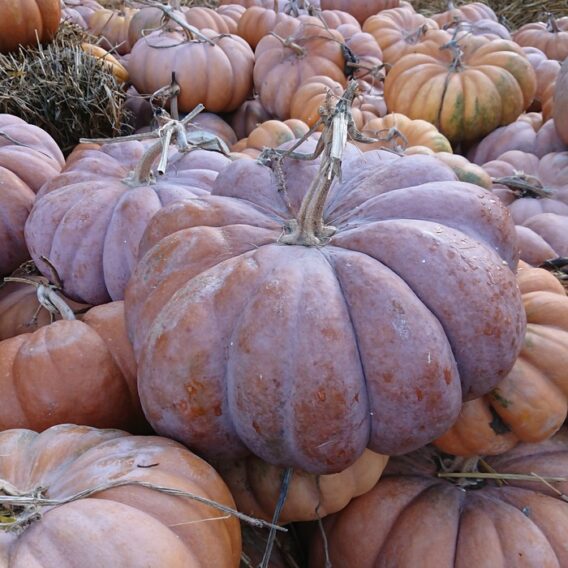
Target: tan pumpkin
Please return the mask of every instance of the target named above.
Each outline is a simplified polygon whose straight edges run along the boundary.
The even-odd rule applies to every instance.
[[[237,34],[244,39],[254,50],[261,39],[274,29],[281,21],[286,21],[292,17],[274,8],[267,8],[260,6],[252,6],[246,9],[239,21],[237,28]]]
[[[545,92],[550,83],[554,83],[560,70],[560,64],[557,60],[549,59],[540,49],[533,47],[524,47],[523,50],[532,65],[536,75],[537,81],[537,88],[534,100],[529,110],[537,112],[541,110]]]
[[[413,120],[402,114],[396,113],[390,113],[381,118],[375,118],[365,123],[361,129],[365,135],[382,138],[386,140],[371,144],[357,144],[362,151],[367,151],[382,148],[389,148],[402,151],[413,146],[424,146],[436,152],[452,152],[451,143],[430,123],[420,119]]]
[[[285,121],[280,121],[271,119],[259,125],[250,133],[248,137],[237,142],[232,148],[232,152],[241,152],[255,158],[259,156],[261,152],[264,148],[275,148],[287,142],[301,138],[309,131],[309,126],[301,120],[295,119],[289,119]]]
[[[36,46],[38,41],[45,42],[51,40],[57,31],[61,15],[61,0],[0,0],[0,53],[6,53],[16,50],[19,45],[26,46]]]
[[[340,473],[318,476],[298,470],[294,470],[288,489],[285,503],[279,518],[279,523],[284,524],[297,521],[316,520],[343,509],[352,499],[369,491],[379,479],[388,461],[388,457],[366,449],[355,463]],[[237,504],[238,510],[246,514],[267,520],[271,520],[278,501],[284,469],[267,463],[254,455],[240,460],[215,463],[216,469],[227,484]]]
[[[487,19],[497,21],[497,17],[494,11],[486,4],[479,2],[468,3],[458,7],[455,6],[452,0],[448,0],[447,5],[447,10],[439,14],[432,15],[432,19],[437,22],[441,28],[456,21],[474,22]]]
[[[404,55],[415,52],[417,45],[424,41],[428,41],[432,31],[439,30],[439,26],[435,21],[415,12],[405,6],[383,11],[377,15],[369,17],[363,25],[363,31],[370,33],[381,47],[383,54],[383,61],[390,66],[397,61]],[[446,43],[451,39],[449,34],[438,31],[437,35],[443,37],[441,43]]]
[[[240,37],[233,35],[219,35],[214,31],[206,29],[202,31],[203,38],[188,39],[186,35],[178,31],[153,32],[138,41],[131,54],[128,66],[131,81],[140,93],[150,94],[170,84],[172,71],[176,73],[176,79],[181,89],[178,99],[179,110],[187,113],[201,102],[209,112],[228,112],[236,109],[248,96],[252,87],[252,75],[254,55],[248,44]],[[215,73],[209,72],[215,68]]]
[[[129,54],[132,47],[129,41],[129,29],[130,23],[138,9],[128,8],[124,8],[119,11],[114,11],[110,9],[102,9],[95,12],[90,16],[88,23],[88,29],[93,35],[103,37],[100,46],[108,50],[112,50],[121,55]]]
[[[235,3],[221,6],[217,7],[217,12],[224,18],[229,28],[229,33],[234,34],[238,34],[237,30],[240,19],[246,10],[244,6],[241,6]]]
[[[526,24],[517,30],[513,35],[513,40],[522,46],[529,46],[538,48],[550,59],[562,61],[568,57],[568,16],[559,18],[556,18],[550,13],[546,23],[540,22]]]
[[[192,6],[185,13],[185,18],[188,23],[198,29],[209,28],[221,34],[226,34],[235,33],[234,31],[236,27],[234,20],[225,18],[214,9],[203,6]]]
[[[343,91],[341,84],[325,76],[314,76],[305,81],[293,96],[291,102],[290,114],[292,118],[298,119],[304,122],[309,126],[314,126],[320,117],[319,110],[324,104],[329,93],[335,97],[339,97]],[[354,102],[352,109],[352,116],[357,128],[362,129],[364,124],[386,113],[386,107],[382,98],[362,93]]]
[[[492,455],[502,453],[520,442],[539,442],[553,436],[564,422],[568,411],[568,297],[557,278],[547,271],[525,265],[519,267],[517,278],[522,293],[527,319],[527,329],[524,344],[518,359],[509,375],[490,393],[482,398],[466,402],[455,425],[434,444],[446,453],[465,456],[476,455]]]
[[[435,125],[451,142],[470,141],[480,138],[500,126],[513,122],[532,102],[536,89],[536,77],[533,68],[519,46],[506,40],[486,40],[476,36],[468,38],[463,48],[453,46],[434,55],[419,53],[404,56],[393,65],[385,80],[385,99],[390,112],[402,113],[413,119],[423,119]],[[446,61],[439,59],[441,52]]]
[[[326,29],[323,23],[318,18],[302,18],[302,20],[291,19],[279,23],[273,31],[273,35],[265,36],[258,44],[255,52],[254,83],[261,102],[268,112],[282,121],[290,117],[291,99],[299,87],[308,79],[316,75],[325,75],[343,85],[347,84],[344,73],[345,60],[342,49],[343,36],[335,30]]]
[[[166,494],[155,486],[193,495],[234,509],[234,502],[225,484],[211,466],[176,442],[155,436],[134,436],[119,430],[103,430],[67,424],[53,427],[41,433],[20,429],[0,432],[0,479],[3,499],[16,495],[53,500],[62,504],[37,507],[40,512],[30,517],[30,507],[2,504],[2,537],[0,541],[0,558],[3,565],[12,568],[73,568],[98,568],[102,566],[130,568],[238,568],[241,549],[241,540],[238,520],[214,507],[189,498]],[[81,497],[83,491],[90,493]]]
[[[233,129],[238,139],[246,138],[259,124],[271,119],[270,115],[262,105],[258,97],[246,101],[235,111],[228,117],[229,123]]]

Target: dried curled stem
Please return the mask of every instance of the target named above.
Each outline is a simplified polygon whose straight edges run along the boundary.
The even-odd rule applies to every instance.
[[[286,528],[249,516],[217,502],[193,493],[140,480],[122,479],[86,489],[70,496],[60,499],[51,499],[46,497],[47,489],[40,487],[35,488],[29,492],[20,492],[11,484],[4,480],[0,480],[0,529],[9,532],[18,532],[24,530],[32,522],[41,518],[43,508],[48,507],[52,508],[61,506],[74,501],[87,498],[104,491],[115,488],[129,486],[138,486],[157,491],[169,495],[191,499],[219,510],[253,526],[261,528],[269,528],[275,531],[287,532]]]

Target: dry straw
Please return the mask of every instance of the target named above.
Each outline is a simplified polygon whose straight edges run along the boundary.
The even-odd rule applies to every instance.
[[[79,44],[86,39],[84,32],[71,24],[63,24],[54,42],[46,46],[21,49],[17,52],[0,56],[0,112],[16,115],[31,124],[41,127],[53,137],[64,153],[69,153],[82,137],[107,137],[119,135],[123,129],[123,109],[126,96],[124,90],[100,60],[83,52]]]
[[[558,17],[565,16],[567,11],[566,9],[567,5],[565,0],[483,0],[483,2],[492,8],[495,12],[512,31],[517,29],[526,23],[542,21],[546,21],[546,13],[549,12]],[[447,0],[410,0],[415,10],[429,16],[433,14],[445,11],[447,8]],[[458,7],[467,3],[466,2],[454,2]]]

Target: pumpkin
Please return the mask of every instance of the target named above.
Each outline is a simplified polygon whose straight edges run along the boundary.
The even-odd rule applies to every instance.
[[[363,31],[370,33],[381,47],[385,64],[392,65],[404,55],[414,52],[418,44],[424,41],[428,41],[432,31],[439,30],[437,23],[430,19],[423,16],[405,6],[383,11],[377,15],[369,17],[363,25]],[[442,44],[450,40],[450,35],[442,31],[437,34],[443,36]]]
[[[61,16],[61,20],[75,24],[84,29],[88,29],[88,18],[96,11],[102,9],[102,6],[95,0],[63,0]]]
[[[24,226],[35,199],[35,192],[46,182],[58,174],[64,163],[63,155],[54,140],[43,130],[9,114],[0,114],[0,243],[0,276],[6,276],[30,257],[24,236]]]
[[[289,119],[285,121],[270,120],[258,125],[249,135],[246,139],[241,140],[231,148],[233,152],[241,152],[252,157],[257,158],[264,148],[276,148],[287,142],[299,139],[308,133],[309,129],[308,125],[302,121],[297,119]]]
[[[51,40],[57,31],[61,15],[61,5],[60,0],[0,0],[0,12],[2,16],[0,23],[0,53],[6,53],[17,50],[19,45],[26,46],[36,46],[38,41],[43,43]]]
[[[227,24],[229,28],[229,33],[238,35],[238,24],[240,20],[246,9],[244,7],[237,4],[230,4],[226,5],[217,7],[217,12],[223,17]]]
[[[535,70],[537,81],[537,89],[535,94],[535,98],[530,108],[531,111],[541,111],[545,92],[550,83],[555,82],[560,69],[560,64],[557,60],[549,59],[540,49],[533,47],[524,47],[523,50]]]
[[[568,505],[562,498],[568,489],[566,481],[544,482],[533,476],[566,478],[568,434],[564,430],[554,438],[539,444],[522,444],[503,455],[485,459],[488,471],[503,475],[506,480],[476,478],[476,472],[463,472],[468,476],[462,484],[459,479],[440,479],[437,474],[452,473],[452,461],[427,448],[411,455],[391,460],[381,480],[369,493],[355,499],[342,511],[326,518],[323,522],[330,562],[334,566],[356,566],[360,568],[383,568],[389,566],[408,568],[419,566],[425,568],[464,568],[518,566],[529,568],[559,568],[568,564],[565,540]],[[309,568],[325,567],[325,556],[320,531],[314,531]],[[526,480],[515,479],[506,474],[524,474]]]
[[[399,0],[320,0],[320,5],[322,10],[339,10],[351,14],[362,25],[367,18],[384,10],[394,8],[399,6]]]
[[[393,65],[385,80],[384,91],[385,99],[390,112],[402,113],[413,119],[423,119],[435,125],[451,142],[470,141],[480,138],[498,127],[514,121],[532,102],[536,89],[536,79],[534,71],[521,49],[512,42],[504,40],[485,40],[475,37],[468,39],[463,48],[454,46],[441,51],[445,57],[445,62],[439,59],[440,55],[431,55],[419,53],[404,56]]]
[[[263,37],[273,30],[278,23],[291,19],[292,17],[276,9],[259,6],[252,6],[246,9],[239,21],[237,28],[237,34],[245,40],[254,50]]]
[[[129,41],[129,29],[130,23],[138,9],[128,8],[124,8],[119,11],[104,8],[95,12],[89,17],[88,24],[88,31],[96,36],[100,36],[103,39],[99,45],[105,49],[124,55],[130,52],[132,47]]]
[[[552,111],[557,132],[565,144],[568,145],[568,57],[562,65],[561,69],[557,78],[554,90],[553,107]]]
[[[189,39],[179,31],[169,31],[153,32],[137,41],[130,56],[128,67],[131,81],[140,93],[151,94],[161,88],[170,84],[172,72],[176,73],[176,80],[181,89],[178,99],[179,111],[189,112],[201,102],[209,112],[227,112],[235,110],[247,98],[252,87],[252,75],[254,55],[247,43],[240,37],[233,35],[219,35],[214,31],[206,29],[201,32],[203,38]]]
[[[407,148],[414,146],[424,146],[436,152],[452,152],[452,148],[448,140],[430,123],[423,120],[412,120],[402,114],[392,113],[379,118],[374,118],[364,123],[361,129],[365,135],[378,138],[382,141],[371,144],[358,144],[362,151],[368,151],[373,149],[384,148],[400,149],[403,151]]]
[[[25,234],[30,253],[42,273],[49,277],[52,271],[41,258],[46,256],[56,268],[64,284],[64,293],[73,299],[95,305],[121,299],[136,260],[139,242],[148,221],[161,206],[184,196],[192,196],[207,192],[218,172],[229,163],[229,159],[217,153],[199,149],[185,154],[175,152],[169,159],[168,172],[154,179],[151,167],[161,149],[154,146],[145,151],[142,142],[121,142],[104,146],[99,150],[86,150],[59,176],[44,186],[27,222]]]
[[[25,429],[0,432],[2,498],[12,495],[38,495],[64,504],[44,507],[18,530],[9,530],[11,522],[19,521],[29,513],[29,507],[2,505],[4,528],[0,545],[0,557],[5,565],[14,568],[37,566],[44,568],[119,566],[127,568],[139,567],[200,568],[204,567],[237,568],[242,547],[238,520],[209,505],[187,498],[167,494],[153,487],[157,486],[192,494],[228,507],[235,507],[227,487],[211,466],[175,442],[154,436],[132,436],[120,430],[103,430],[66,424],[53,427],[39,434]],[[74,498],[84,491],[91,492],[84,498]]]
[[[482,19],[471,22],[461,21],[457,20],[451,24],[446,24],[443,29],[446,30],[452,34],[456,34],[458,38],[462,34],[471,34],[484,37],[488,39],[501,39],[510,40],[512,39],[511,35],[506,27],[500,23],[492,19],[486,18],[488,19]]]
[[[535,215],[542,213],[556,213],[562,215],[568,215],[568,152],[560,152],[547,154],[541,159],[529,153],[513,150],[504,153],[497,159],[483,165],[483,169],[490,174],[494,181],[494,192],[507,205],[515,223],[522,224]]]
[[[519,237],[520,257],[531,265],[540,265],[547,261],[568,256],[568,215],[552,212],[542,212],[530,217],[517,227]]]
[[[422,154],[431,155],[440,160],[447,165],[450,166],[460,181],[471,183],[487,189],[491,189],[493,184],[491,178],[483,168],[475,164],[471,163],[468,159],[461,155],[448,152],[436,152],[430,148],[425,146],[418,145],[416,146],[410,146],[404,150],[405,155]]]
[[[238,139],[245,138],[260,124],[271,119],[270,115],[262,105],[258,97],[246,101],[228,117],[228,121],[235,133]]]
[[[550,153],[568,150],[568,146],[564,144],[557,133],[554,120],[549,120],[543,126],[541,116],[537,114],[538,121],[533,122],[528,115],[522,115],[515,121],[507,126],[499,127],[468,150],[467,156],[471,161],[479,165],[483,165],[487,162],[498,159],[500,155],[512,150],[516,150],[533,155],[540,158]],[[529,114],[535,116],[534,112]]]
[[[324,104],[329,93],[336,97],[342,96],[343,88],[341,84],[325,76],[317,75],[306,80],[292,97],[291,102],[290,114],[293,118],[298,119],[310,126],[314,126],[320,117],[319,111]],[[384,103],[383,99],[376,100],[372,103],[371,98],[362,93],[354,102],[352,110],[353,119],[357,128],[362,129],[366,123],[386,113],[386,108],[380,108],[380,103]]]
[[[513,40],[522,46],[529,46],[538,48],[550,59],[562,61],[568,57],[568,16],[557,19],[550,13],[546,23],[539,22],[526,24],[517,30],[513,35]]]
[[[109,52],[98,46],[84,42],[81,45],[81,49],[85,52],[103,61],[106,68],[110,70],[115,77],[120,82],[124,82],[128,81],[128,72],[124,66],[112,55]]]
[[[506,451],[520,441],[534,443],[550,438],[562,426],[568,410],[568,299],[563,287],[555,276],[545,270],[527,266],[519,267],[518,278],[527,317],[527,329],[522,350],[509,375],[490,393],[483,398],[466,402],[458,420],[450,430],[435,442],[436,446],[446,453],[465,456],[498,454]]]
[[[78,320],[66,312],[63,319],[42,327],[31,333],[25,333],[0,341],[0,377],[3,395],[0,429],[21,428],[43,430],[56,424],[69,422],[97,427],[120,427],[133,431],[147,431],[147,424],[142,414],[136,386],[136,365],[125,327],[123,302],[115,302],[93,308]]]
[[[220,34],[227,34],[236,33],[237,25],[233,19],[224,17],[215,10],[212,9],[205,6],[192,6],[185,13],[185,18],[188,23],[198,29],[208,28],[215,31]]]
[[[349,24],[342,24],[336,29],[341,33],[345,40],[346,51],[348,55],[346,56],[345,71],[347,76],[374,84],[379,83],[382,79],[383,74],[378,72],[382,71],[383,63],[382,50],[373,36],[358,29],[354,26]]]
[[[193,132],[201,130],[211,133],[217,136],[230,147],[232,145],[237,142],[238,139],[236,134],[230,125],[222,118],[216,114],[207,112],[201,112],[194,118],[192,120],[189,126],[189,131]]]
[[[156,30],[162,26],[164,17],[164,12],[158,8],[152,7],[144,7],[135,13],[130,20],[128,30],[128,42],[131,48],[132,49],[138,40],[152,31]],[[183,12],[176,13],[182,18],[184,19]]]
[[[516,245],[513,226],[504,207],[484,189],[458,182],[451,168],[428,156],[399,157],[388,152],[381,164],[347,144],[341,184],[333,185],[324,208],[324,223],[333,223],[337,231],[328,239],[326,228],[313,234],[310,215],[294,229],[299,209],[305,211],[327,174],[313,175],[318,165],[300,160],[285,161],[274,171],[253,160],[237,160],[219,174],[210,197],[177,202],[152,218],[140,247],[141,257],[128,287],[126,297],[128,325],[139,363],[139,388],[144,410],[153,427],[213,458],[236,458],[251,452],[272,464],[295,467],[311,473],[335,473],[355,462],[365,447],[382,454],[402,453],[421,445],[456,419],[462,397],[468,399],[492,388],[496,376],[505,376],[515,360],[524,331],[524,315],[513,273],[505,264],[515,267]],[[302,151],[311,151],[316,142],[308,140]],[[450,299],[454,293],[461,299],[454,304]]]
[[[286,524],[291,522],[313,520],[324,517],[345,507],[351,499],[368,491],[374,486],[380,477],[389,458],[366,449],[353,465],[336,474],[317,476],[296,470],[292,474],[283,508],[279,517],[279,523]],[[227,484],[237,504],[238,510],[254,517],[271,521],[279,498],[283,472],[282,468],[271,465],[254,456],[250,456],[239,460],[215,463],[216,469]]]
[[[457,21],[460,22],[476,22],[480,20],[489,20],[498,21],[496,14],[488,5],[481,2],[474,2],[463,5],[459,7],[455,6],[452,0],[448,0],[447,5],[447,11],[433,15],[432,18],[441,28],[445,26],[450,25]]]
[[[290,118],[291,99],[299,87],[308,79],[316,75],[324,75],[344,85],[346,84],[344,72],[345,61],[342,49],[343,36],[335,30],[326,29],[321,21],[316,18],[304,18],[300,20],[292,19],[279,23],[273,30],[273,35],[266,36],[259,42],[255,51],[254,84],[262,104],[266,110],[276,118],[283,120]]]

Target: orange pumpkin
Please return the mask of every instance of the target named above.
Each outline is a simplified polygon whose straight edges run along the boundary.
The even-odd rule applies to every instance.
[[[112,50],[121,55],[129,54],[132,47],[129,41],[129,29],[130,23],[138,9],[128,8],[124,8],[119,11],[104,8],[93,13],[90,17],[88,23],[88,31],[95,35],[103,38],[100,46],[108,50]]]
[[[367,19],[363,26],[363,31],[371,34],[380,46],[383,52],[383,62],[391,66],[404,55],[415,52],[417,45],[424,41],[428,41],[432,31],[439,30],[436,35],[444,37],[440,44],[446,43],[452,38],[445,32],[440,32],[438,25],[434,20],[425,17],[405,6],[384,11]]]
[[[486,40],[478,37],[468,39],[463,46],[442,50],[445,61],[439,60],[440,54],[432,55],[421,53],[406,55],[393,65],[385,80],[384,95],[390,112],[398,112],[414,119],[423,119],[435,125],[451,142],[470,141],[480,138],[498,127],[514,121],[532,102],[536,89],[536,77],[533,68],[519,46],[506,40]]]
[[[524,344],[518,359],[509,375],[490,393],[482,398],[466,402],[455,425],[434,444],[446,453],[465,456],[474,455],[491,455],[504,452],[519,442],[539,442],[552,436],[563,425],[568,409],[568,298],[561,283],[550,273],[542,269],[524,265],[519,268],[517,278],[522,293],[527,319],[527,329]]]
[[[271,119],[270,115],[262,105],[258,97],[245,101],[228,119],[229,123],[233,129],[238,139],[245,138],[260,124]]]
[[[166,494],[151,487],[159,486],[192,494],[234,509],[234,502],[226,486],[211,466],[176,442],[155,436],[132,436],[120,430],[103,430],[67,424],[51,428],[39,434],[29,430],[8,430],[0,433],[0,476],[3,499],[8,495],[26,495],[64,502],[60,505],[39,507],[39,513],[30,517],[30,507],[2,505],[2,537],[0,541],[0,556],[5,566],[55,568],[78,566],[82,568],[118,567],[219,568],[238,568],[241,549],[241,538],[238,520],[214,507],[188,498]],[[78,494],[89,489],[92,493],[81,498]],[[108,488],[122,482],[122,487]],[[24,521],[16,531],[17,521]]]
[[[0,53],[5,53],[16,50],[19,45],[27,46],[32,45],[37,45],[37,41],[44,42],[51,40],[57,31],[61,15],[61,0],[0,0]]]
[[[481,20],[490,20],[497,21],[497,17],[494,11],[488,5],[481,2],[475,2],[462,5],[459,8],[455,6],[452,0],[448,0],[447,5],[447,9],[445,12],[438,14],[432,16],[432,19],[437,22],[440,27],[444,27],[457,21],[474,22]]]
[[[98,46],[84,42],[81,45],[81,49],[85,52],[103,61],[106,68],[112,72],[112,73],[118,81],[123,82],[128,81],[128,72],[126,69],[114,56],[104,49]]]
[[[277,10],[260,6],[252,6],[246,9],[239,21],[237,28],[237,34],[244,39],[254,50],[261,39],[274,29],[280,22],[291,19],[291,16]]]
[[[355,17],[360,24],[363,24],[367,18],[384,10],[399,6],[400,0],[321,0],[320,3],[322,10],[340,10],[348,13]]]
[[[279,520],[283,524],[298,521],[315,520],[343,509],[352,499],[369,491],[379,479],[389,458],[366,449],[363,454],[348,468],[339,473],[319,476],[294,469],[287,495]],[[279,496],[284,469],[267,463],[254,455],[239,460],[215,463],[216,468],[230,489],[240,511],[255,517],[271,521]]]

